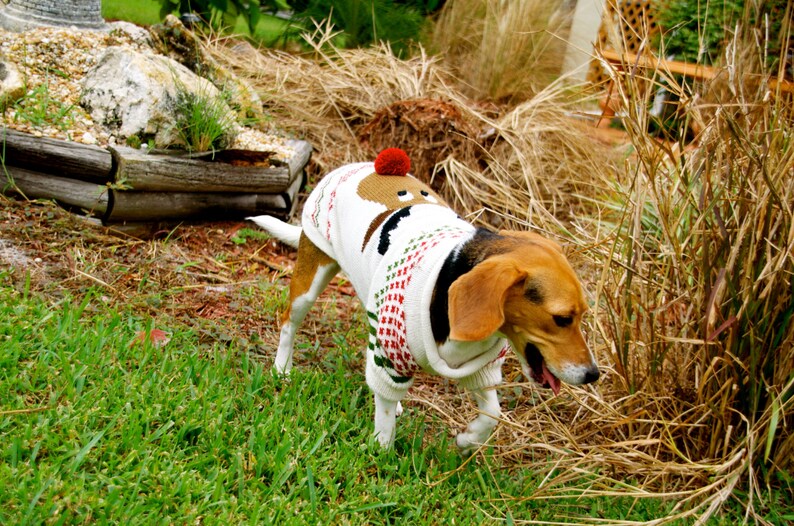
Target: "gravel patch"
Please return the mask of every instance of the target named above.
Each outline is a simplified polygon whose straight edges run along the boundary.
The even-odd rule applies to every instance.
[[[47,123],[33,123],[12,104],[3,112],[2,119],[7,127],[36,136],[67,140],[104,147],[124,143],[123,139],[115,137],[111,132],[95,122],[80,104],[83,79],[88,71],[97,64],[99,58],[107,47],[118,46],[144,53],[156,53],[146,42],[148,32],[141,28],[130,24],[112,24],[113,28],[109,32],[61,28],[42,27],[19,33],[0,30],[0,59],[15,64],[25,79],[28,95],[38,94],[36,105],[47,109],[43,113],[59,115],[63,111],[63,117]],[[241,128],[231,148],[275,152],[274,158],[285,161],[295,153],[283,137],[251,128]]]
[[[122,31],[105,32],[43,27],[20,33],[0,31],[0,55],[4,60],[15,64],[25,78],[28,94],[40,89],[43,98],[50,97],[51,112],[55,107],[68,109],[68,119],[63,119],[59,124],[34,125],[29,122],[11,106],[4,112],[4,122],[10,128],[40,136],[106,146],[111,142],[112,136],[108,131],[97,125],[80,105],[81,84],[88,70],[94,66],[105,49],[110,46],[122,46],[146,53],[147,47],[133,41],[131,36]]]

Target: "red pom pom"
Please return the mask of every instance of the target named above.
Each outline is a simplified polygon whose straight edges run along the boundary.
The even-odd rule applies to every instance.
[[[409,172],[411,164],[408,155],[402,150],[398,148],[388,148],[379,153],[375,161],[375,170],[377,174],[382,175],[404,176]]]

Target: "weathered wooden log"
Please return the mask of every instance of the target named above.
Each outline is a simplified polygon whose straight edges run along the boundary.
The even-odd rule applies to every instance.
[[[18,167],[37,172],[90,182],[103,183],[110,181],[112,176],[112,155],[108,150],[95,146],[48,138],[41,138],[4,127],[0,132],[0,140],[3,144],[0,150],[0,156],[4,165]]]
[[[295,179],[287,191],[274,193],[182,192],[160,192],[114,191],[110,209],[105,219],[106,224],[184,219],[236,219],[251,215],[266,213],[288,217],[294,209],[296,195],[303,183],[303,176]]]
[[[0,150],[7,171],[0,173],[0,192],[21,194],[29,198],[53,199],[66,207],[77,208],[108,223],[169,221],[185,219],[237,218],[252,214],[267,213],[289,217],[295,208],[295,198],[304,181],[304,169],[312,153],[311,145],[304,141],[289,141],[296,153],[286,162],[271,168],[234,166],[229,164],[146,154],[130,148],[114,148],[112,153],[103,149],[71,142],[37,137],[6,129],[5,151]],[[108,182],[125,182],[134,188],[129,192],[120,184],[109,186]]]
[[[116,164],[115,181],[130,187],[137,192],[217,192],[240,193],[276,193],[286,191],[298,176],[309,159],[312,149],[310,144],[304,141],[290,141],[290,145],[295,149],[295,153],[286,164],[271,167],[237,166],[223,163],[164,155],[148,154],[140,150],[124,147],[111,147]]]
[[[311,157],[313,149],[309,142],[300,140],[290,140],[286,143],[293,148],[295,153],[290,158],[287,163],[290,173],[294,179],[303,179],[305,174],[304,170]]]
[[[109,188],[104,185],[99,185],[88,182],[35,172],[28,170],[11,166],[7,166],[5,170],[0,174],[1,193],[16,193],[31,199],[53,199],[64,206],[81,209],[86,213],[103,217],[108,210],[109,196]]]

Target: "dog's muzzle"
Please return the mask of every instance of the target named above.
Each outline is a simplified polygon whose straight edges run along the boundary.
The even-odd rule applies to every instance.
[[[548,369],[541,352],[535,344],[529,342],[525,345],[524,356],[529,369],[529,376],[537,383],[543,387],[550,388],[557,395],[560,389],[560,379]],[[593,364],[588,368],[581,372],[581,376],[575,379],[565,379],[570,383],[581,385],[591,383],[597,381],[600,376],[600,372],[597,366]]]

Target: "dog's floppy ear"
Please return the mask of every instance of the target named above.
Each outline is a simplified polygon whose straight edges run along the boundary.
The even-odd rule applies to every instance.
[[[448,311],[450,326],[450,339],[460,341],[479,341],[491,335],[499,329],[505,321],[504,306],[508,290],[514,285],[526,278],[526,273],[518,269],[512,261],[503,257],[495,257],[481,263],[454,281],[449,290],[449,304]]]

